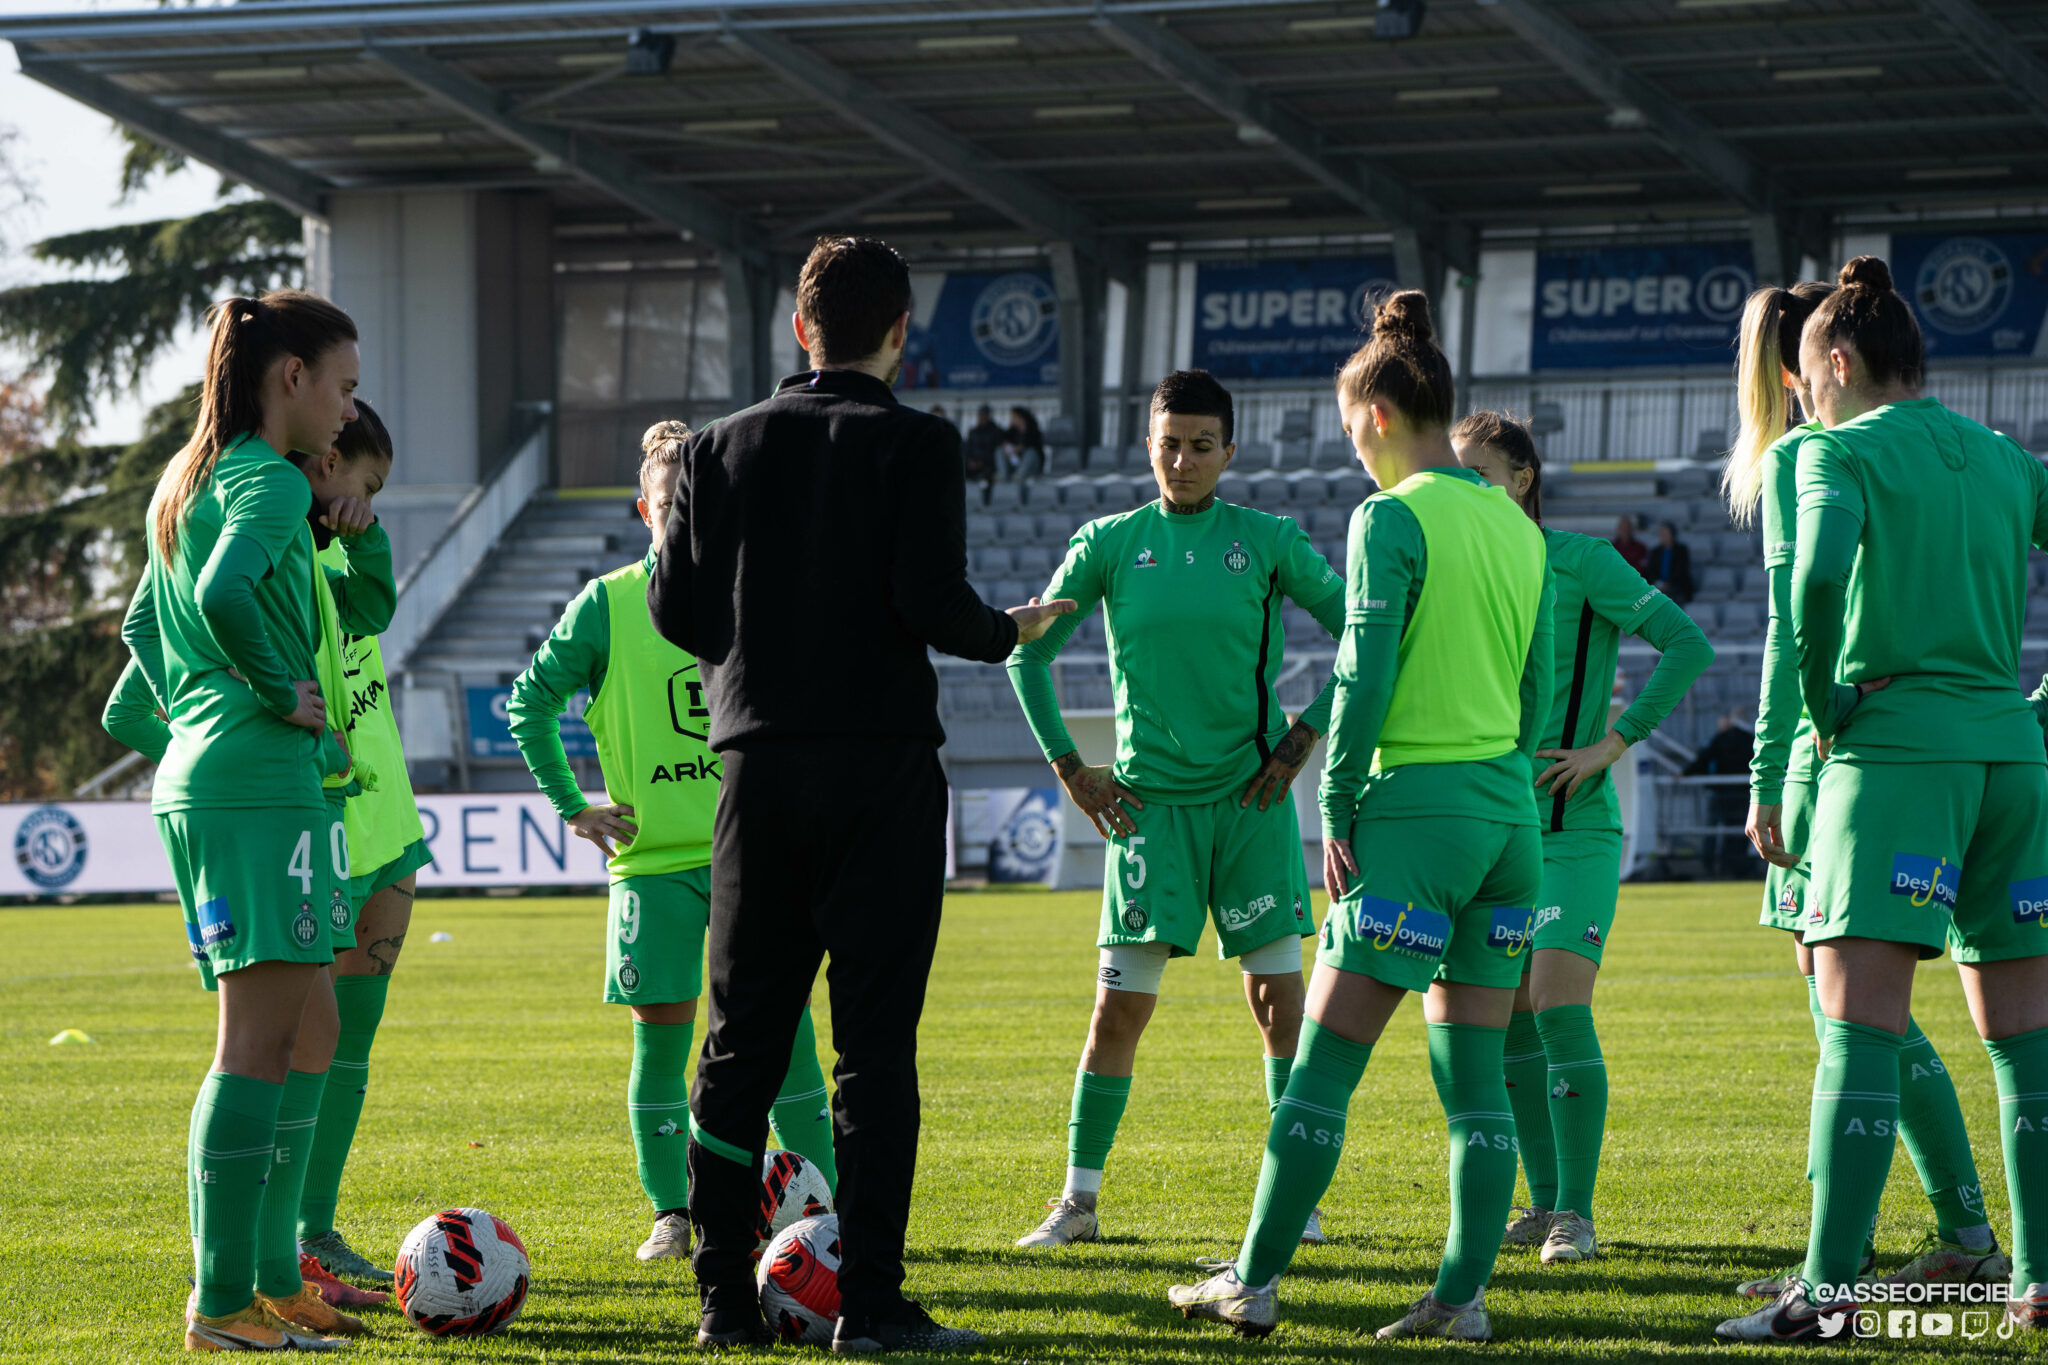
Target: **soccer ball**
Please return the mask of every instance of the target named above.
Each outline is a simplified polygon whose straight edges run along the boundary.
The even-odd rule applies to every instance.
[[[794,1152],[771,1149],[764,1153],[762,1168],[762,1196],[755,1227],[758,1253],[776,1235],[800,1219],[812,1218],[833,1212],[831,1190],[823,1175],[814,1164]]]
[[[756,1276],[762,1310],[773,1331],[785,1342],[830,1345],[840,1309],[838,1274],[840,1262],[839,1221],[835,1213],[796,1221],[774,1236],[763,1254]]]
[[[529,1286],[530,1262],[521,1240],[506,1223],[484,1210],[458,1207],[440,1212],[421,1221],[403,1241],[394,1269],[396,1301],[407,1319],[420,1329],[436,1336],[481,1336],[496,1332],[514,1320],[522,1309]]]

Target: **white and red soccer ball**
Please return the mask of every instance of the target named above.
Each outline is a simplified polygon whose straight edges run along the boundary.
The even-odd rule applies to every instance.
[[[812,1163],[794,1152],[771,1149],[764,1153],[762,1164],[762,1197],[755,1225],[757,1254],[778,1234],[799,1220],[833,1213],[832,1191],[821,1171]]]
[[[482,1209],[458,1208],[441,1211],[421,1221],[403,1241],[394,1269],[396,1302],[408,1320],[423,1331],[435,1336],[483,1336],[501,1329],[518,1317],[527,1296],[531,1272],[529,1259],[521,1240],[505,1222]]]
[[[757,1270],[757,1284],[762,1310],[772,1330],[785,1342],[830,1345],[841,1305],[838,1277],[840,1262],[839,1221],[835,1213],[798,1220],[779,1232],[767,1245]]]

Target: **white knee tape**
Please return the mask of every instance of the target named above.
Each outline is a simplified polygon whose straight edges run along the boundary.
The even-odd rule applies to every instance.
[[[1239,961],[1242,972],[1247,975],[1277,975],[1291,972],[1299,975],[1302,968],[1304,940],[1298,936],[1289,936],[1262,946],[1240,956]]]
[[[1139,944],[1118,945],[1101,948],[1098,972],[1098,986],[1107,989],[1157,995],[1166,965],[1171,956],[1171,947],[1164,943],[1152,942]]]

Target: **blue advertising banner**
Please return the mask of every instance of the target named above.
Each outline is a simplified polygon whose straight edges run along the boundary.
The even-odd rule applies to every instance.
[[[1368,336],[1369,303],[1397,289],[1395,265],[1391,257],[1266,261],[1245,265],[1203,264],[1197,268],[1192,364],[1222,378],[1327,378]]]
[[[520,752],[510,731],[507,706],[512,690],[508,687],[472,687],[465,688],[469,752],[472,757],[520,757]],[[572,757],[596,757],[597,748],[594,736],[581,717],[589,701],[587,692],[578,691],[570,700],[567,712],[560,719],[560,733],[565,753]]]
[[[1027,270],[1001,273],[958,273],[917,277],[914,303],[899,388],[1000,388],[1058,386],[1060,355],[1056,292],[1047,272]]]
[[[1746,241],[1537,252],[1531,368],[1538,369],[1731,364],[1740,313],[1754,285],[1752,249]]]
[[[2048,358],[2048,234],[1921,235],[1894,235],[1890,264],[1896,288],[1910,301],[1920,321],[1929,358],[1957,356],[2027,356]]]

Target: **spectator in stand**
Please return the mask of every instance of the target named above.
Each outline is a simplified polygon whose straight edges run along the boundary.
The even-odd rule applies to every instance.
[[[1634,518],[1626,513],[1619,517],[1613,542],[1617,550],[1628,563],[1640,573],[1645,572],[1650,552],[1649,547],[1639,539]]]
[[[1010,422],[1003,441],[1003,478],[1020,480],[1032,477],[1045,471],[1046,455],[1042,432],[1036,417],[1027,408],[1016,406],[1010,410]]]
[[[1703,842],[1703,860],[1709,874],[1736,880],[1756,876],[1759,871],[1747,854],[1749,846],[1742,828],[1747,818],[1748,790],[1745,784],[1753,754],[1755,735],[1732,711],[1719,717],[1715,734],[1683,771],[1686,776],[1743,777],[1744,782],[1731,781],[1709,787],[1707,805],[1710,823],[1720,829]]]
[[[1649,550],[1646,566],[1642,570],[1646,579],[1673,600],[1681,604],[1689,602],[1694,590],[1688,547],[1678,541],[1675,524],[1668,520],[1658,524],[1658,544]]]
[[[969,483],[979,483],[984,488],[993,483],[998,473],[1003,430],[994,422],[990,406],[982,405],[978,410],[974,426],[965,434],[963,445],[966,478]]]

